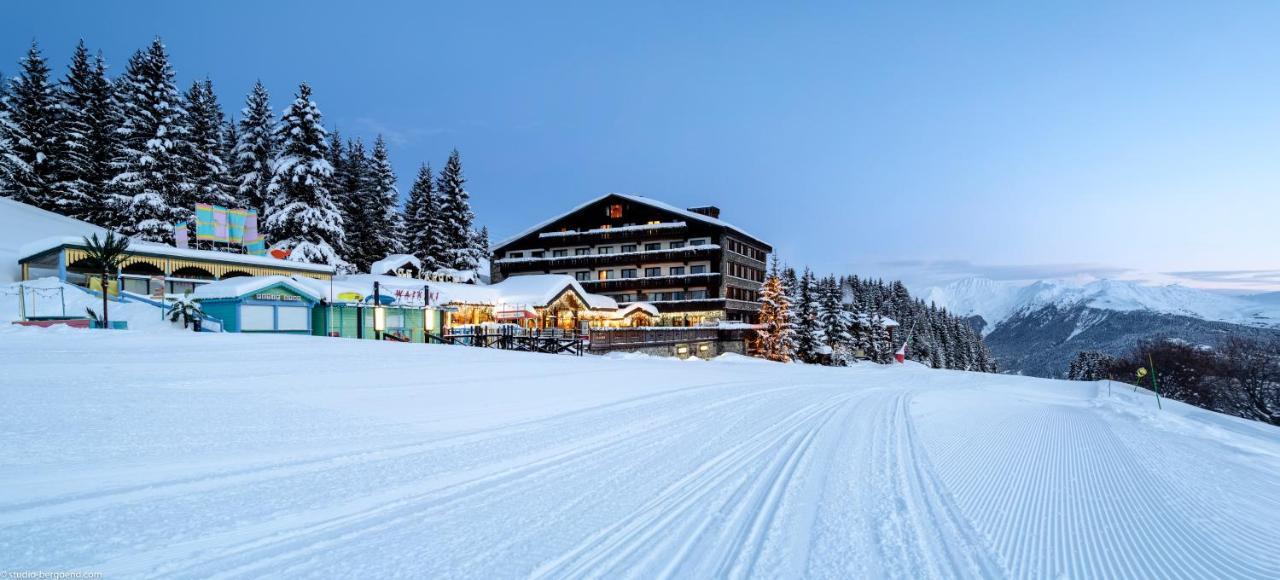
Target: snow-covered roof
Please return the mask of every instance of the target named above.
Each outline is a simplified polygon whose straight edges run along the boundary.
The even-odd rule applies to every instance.
[[[633,302],[618,310],[616,314],[616,318],[624,318],[633,314],[639,311],[644,312],[652,316],[658,316],[659,312],[656,307],[646,302]]]
[[[610,197],[615,196],[652,207],[677,214],[687,219],[693,220],[730,229],[763,243],[762,239],[734,225],[719,219],[684,209],[650,198],[633,194],[613,193],[607,193],[577,206],[542,222],[493,246],[495,251],[526,236],[535,233],[561,219]]]
[[[409,264],[421,271],[422,265],[421,260],[414,256],[409,254],[391,254],[381,260],[374,262],[371,266],[370,273],[375,274],[384,274],[388,272],[393,272]]]
[[[205,300],[212,299],[233,299],[280,284],[284,285],[296,292],[317,301],[321,299],[322,295],[306,285],[298,283],[298,279],[284,276],[273,275],[271,276],[245,276],[229,278],[197,286],[192,294],[192,298]]]
[[[514,275],[488,287],[497,291],[502,303],[512,305],[546,306],[567,289],[571,289],[582,297],[589,307],[596,309],[616,310],[618,306],[615,300],[606,296],[589,293],[571,276],[560,274]]]
[[[897,321],[887,317],[881,317],[881,326],[884,328],[897,327],[901,325]]]
[[[331,274],[335,271],[332,266],[278,259],[270,257],[205,250],[178,248],[164,244],[131,239],[128,252],[134,254],[144,254],[218,262],[242,264]],[[64,246],[84,247],[83,237],[71,236],[53,236],[24,244],[19,251],[20,259],[26,259],[50,250]]]

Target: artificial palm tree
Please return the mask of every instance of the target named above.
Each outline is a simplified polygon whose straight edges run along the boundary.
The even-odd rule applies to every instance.
[[[111,232],[107,232],[106,236],[100,241],[96,233],[89,237],[84,238],[86,248],[87,260],[89,267],[100,272],[102,281],[101,288],[103,304],[101,327],[110,328],[108,313],[108,298],[109,278],[113,271],[118,271],[125,259],[127,250],[129,246],[129,238],[122,236],[118,236]]]

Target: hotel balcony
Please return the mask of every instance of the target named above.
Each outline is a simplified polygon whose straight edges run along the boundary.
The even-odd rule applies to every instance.
[[[619,265],[639,265],[644,263],[691,260],[703,258],[715,258],[720,250],[720,246],[713,244],[706,244],[697,246],[687,246],[683,248],[654,250],[604,254],[594,254],[554,257],[547,256],[539,258],[528,257],[514,258],[503,258],[493,261],[505,272],[527,271],[531,269],[547,269],[585,267],[595,267]]]
[[[613,278],[605,280],[595,280],[579,281],[584,289],[594,293],[638,289],[650,289],[673,288],[700,286],[714,287],[718,285],[719,273],[705,273],[670,276],[641,277],[631,278]]]

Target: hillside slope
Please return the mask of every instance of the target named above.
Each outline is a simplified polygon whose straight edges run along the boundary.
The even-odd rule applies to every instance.
[[[89,569],[111,577],[698,577],[1019,577],[1274,578],[1280,575],[1280,502],[1280,430],[1166,401],[1161,411],[1149,394],[1096,384],[924,369],[918,365],[814,367],[729,358],[712,362],[535,355],[478,349],[303,337],[17,329],[0,329],[0,406],[7,414],[0,426],[0,550],[13,570]]]

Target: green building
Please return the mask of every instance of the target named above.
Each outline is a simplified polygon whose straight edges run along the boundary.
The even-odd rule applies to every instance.
[[[202,311],[207,315],[222,321],[224,332],[259,332],[313,335],[313,311],[321,298],[304,286],[285,276],[262,276],[257,277],[238,277],[210,283],[197,287],[192,294],[193,299],[200,304]]]

